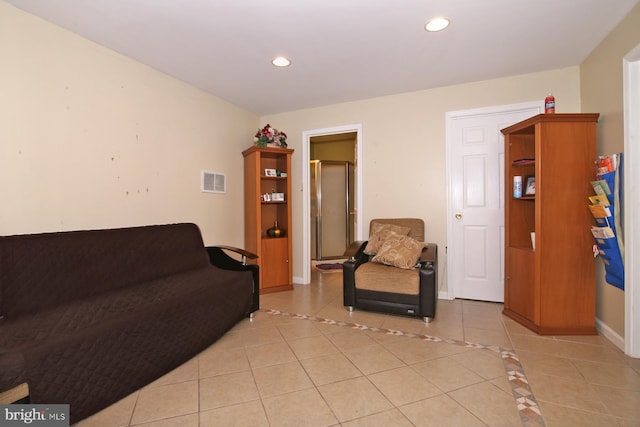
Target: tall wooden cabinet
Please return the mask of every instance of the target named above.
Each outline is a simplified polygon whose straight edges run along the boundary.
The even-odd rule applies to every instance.
[[[255,146],[243,151],[244,162],[245,198],[245,248],[259,256],[257,262],[260,267],[260,293],[266,293],[292,289],[292,245],[290,233],[292,229],[291,210],[291,156],[294,150],[281,148],[261,148]],[[281,234],[277,237],[270,237],[267,231],[277,224]]]
[[[589,182],[594,179],[596,150],[596,124],[599,114],[541,114],[501,130],[505,138],[505,293],[504,314],[539,334],[546,335],[582,335],[595,334],[595,262],[592,252],[593,240],[590,231],[593,220],[588,208],[588,197],[594,193]],[[514,197],[513,188],[514,176],[522,176],[522,198]],[[525,195],[527,177],[535,177],[535,195]]]

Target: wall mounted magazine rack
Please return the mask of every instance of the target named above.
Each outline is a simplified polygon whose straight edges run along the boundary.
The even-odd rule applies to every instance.
[[[621,153],[608,156],[601,156],[597,161],[596,180],[591,182],[595,195],[590,197],[590,203],[589,207],[597,224],[591,230],[596,242],[594,249],[594,256],[600,256],[604,264],[606,282],[624,291],[624,264],[623,213],[623,157]]]

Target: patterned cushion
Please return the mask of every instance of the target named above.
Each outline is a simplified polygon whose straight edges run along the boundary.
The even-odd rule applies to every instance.
[[[410,231],[410,227],[399,226],[391,224],[379,223],[373,223],[371,227],[369,240],[365,249],[364,253],[368,255],[376,255],[384,242],[392,232],[404,236],[408,235]]]
[[[415,266],[425,245],[425,244],[405,235],[401,235],[392,231],[387,234],[386,239],[371,261],[405,269],[413,269]]]

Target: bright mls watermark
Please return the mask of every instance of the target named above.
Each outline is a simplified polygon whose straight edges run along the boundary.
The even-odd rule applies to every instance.
[[[50,427],[69,427],[70,423],[69,418],[69,405],[63,404],[40,405],[30,404],[12,404],[8,405],[0,405],[0,426],[27,426]]]

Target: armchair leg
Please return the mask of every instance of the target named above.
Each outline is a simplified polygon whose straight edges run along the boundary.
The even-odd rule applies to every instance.
[[[350,312],[353,312],[354,311],[354,307],[352,306],[347,306],[347,310]]]
[[[434,317],[425,317],[423,318],[425,322],[426,324],[427,322],[427,324],[432,322],[433,318]]]

